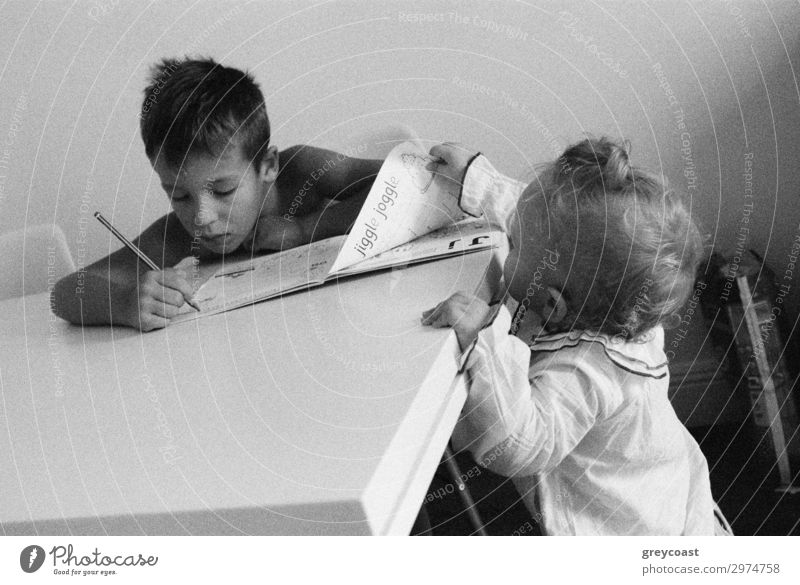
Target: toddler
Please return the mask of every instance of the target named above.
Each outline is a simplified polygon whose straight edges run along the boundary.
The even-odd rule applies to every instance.
[[[625,148],[607,139],[591,139],[571,146],[527,187],[499,175],[484,156],[472,156],[450,143],[432,148],[431,155],[441,158],[438,174],[462,184],[460,206],[467,214],[484,217],[506,228],[511,246],[504,268],[505,285],[516,309],[513,314],[503,305],[492,306],[460,292],[422,314],[424,325],[453,327],[463,350],[469,353],[465,363],[470,382],[469,396],[453,438],[456,447],[470,449],[479,464],[513,479],[531,512],[548,535],[708,535],[730,531],[712,498],[707,463],[694,439],[679,421],[667,397],[669,373],[664,347],[664,325],[679,321],[681,308],[693,288],[696,267],[703,255],[703,241],[687,210],[653,173],[631,166]]]

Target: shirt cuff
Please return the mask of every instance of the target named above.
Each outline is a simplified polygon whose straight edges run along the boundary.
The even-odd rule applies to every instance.
[[[464,177],[459,203],[460,209],[472,217],[483,217],[483,202],[487,193],[491,191],[492,185],[496,182],[497,172],[487,158],[478,152],[468,165]]]
[[[503,303],[499,302],[492,306],[494,313],[492,317],[476,338],[463,352],[459,364],[459,371],[468,370],[474,366],[477,358],[475,349],[479,344],[484,348],[494,347],[500,336],[507,336],[511,325],[511,316],[508,310]]]

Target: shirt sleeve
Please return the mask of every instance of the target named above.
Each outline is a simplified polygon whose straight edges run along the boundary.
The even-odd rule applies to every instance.
[[[470,163],[467,168],[459,201],[459,205],[462,211],[474,217],[486,217],[489,222],[501,228],[507,233],[510,229],[508,224],[512,216],[519,198],[526,186],[524,182],[517,181],[499,173],[484,155],[478,154]]]
[[[598,392],[598,374],[592,373],[592,365],[553,353],[530,368],[531,352],[527,345],[517,338],[507,333],[510,325],[510,313],[503,307],[492,326],[482,331],[466,363],[470,385],[468,398],[453,438],[456,449],[469,449],[478,463],[495,472],[507,476],[524,476],[547,471],[557,466],[587,434],[603,411],[602,392]]]

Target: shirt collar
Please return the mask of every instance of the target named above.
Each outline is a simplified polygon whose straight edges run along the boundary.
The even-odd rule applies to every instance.
[[[590,331],[572,331],[537,337],[529,346],[533,352],[551,352],[585,343],[596,343],[601,346],[609,360],[619,367],[634,374],[660,379],[668,375],[668,362],[663,351],[664,337],[664,331],[660,325],[648,331],[641,339],[626,341],[619,336],[610,336],[606,334]]]

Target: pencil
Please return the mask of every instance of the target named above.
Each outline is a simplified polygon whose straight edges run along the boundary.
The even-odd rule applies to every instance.
[[[123,235],[107,220],[102,216],[100,212],[95,212],[94,217],[104,226],[129,249],[136,254],[139,259],[143,262],[151,269],[156,271],[161,270],[149,257]],[[201,311],[199,305],[192,299],[186,299],[186,303],[196,310]]]

